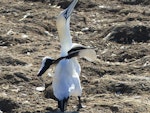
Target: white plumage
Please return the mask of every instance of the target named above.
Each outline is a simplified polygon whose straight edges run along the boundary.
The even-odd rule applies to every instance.
[[[67,101],[70,96],[77,96],[79,100],[79,107],[82,107],[80,98],[82,93],[81,83],[80,82],[80,78],[81,68],[78,62],[76,57],[78,56],[80,57],[84,57],[88,60],[91,61],[96,59],[96,55],[95,51],[90,48],[87,48],[79,44],[74,44],[72,43],[72,39],[70,33],[70,17],[76,4],[79,1],[77,0],[73,0],[71,4],[65,10],[61,12],[57,19],[56,24],[60,41],[61,49],[60,58],[56,59],[57,60],[52,59],[49,57],[45,57],[43,60],[41,68],[39,71],[38,76],[40,76],[53,64],[57,64],[53,78],[52,86],[53,88],[53,92],[58,101],[58,106],[62,112],[63,110],[64,112]]]
[[[74,58],[70,59],[64,59],[60,61],[56,67],[55,76],[53,78],[53,85],[52,83],[54,94],[59,100],[64,100],[62,99],[67,98],[72,95],[73,96],[81,96],[82,91],[80,83],[79,75],[81,70],[79,64],[77,64],[77,60]]]
[[[59,62],[56,67],[55,74],[55,75],[53,78],[53,82],[52,86],[53,86],[54,95],[60,100],[67,98],[72,95],[75,96],[81,96],[82,90],[81,88],[79,76],[81,71],[81,68],[76,58],[73,58],[69,59],[64,59]],[[57,19],[56,24],[60,40],[61,48],[61,57],[64,56],[68,55],[68,51],[70,50],[73,45],[72,43],[72,39],[70,33],[70,16],[73,11],[74,8],[78,0],[73,0],[73,1],[68,8],[61,12]]]

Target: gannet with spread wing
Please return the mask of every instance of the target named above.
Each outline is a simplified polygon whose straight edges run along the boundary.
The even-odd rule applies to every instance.
[[[42,62],[42,65],[38,73],[38,76],[41,76],[52,64],[56,64],[55,75],[54,73],[52,85],[53,89],[54,96],[57,98],[58,102],[58,109],[59,107],[61,111],[64,111],[68,100],[70,96],[77,96],[79,100],[79,107],[82,107],[80,98],[82,93],[82,90],[80,80],[80,76],[81,68],[77,60],[77,57],[84,57],[89,60],[95,60],[96,58],[96,54],[94,50],[90,48],[83,46],[79,44],[74,44],[72,43],[72,39],[70,33],[70,17],[73,11],[76,4],[77,4],[78,0],[73,0],[71,4],[65,10],[61,12],[57,19],[56,24],[60,40],[61,50],[60,58],[56,59],[56,60],[49,57],[45,57]]]

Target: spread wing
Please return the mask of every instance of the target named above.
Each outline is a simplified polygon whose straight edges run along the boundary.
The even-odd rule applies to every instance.
[[[78,57],[76,56],[82,57],[88,60],[88,61],[92,61],[96,60],[97,57],[96,54],[95,50],[92,48],[88,47],[78,44],[73,44],[72,48],[68,51],[68,55],[67,58]]]

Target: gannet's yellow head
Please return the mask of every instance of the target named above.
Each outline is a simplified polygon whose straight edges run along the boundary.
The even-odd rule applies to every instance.
[[[72,41],[70,33],[70,18],[76,4],[77,4],[78,0],[73,0],[71,4],[63,11],[61,12],[57,18],[56,25],[58,31],[59,39],[60,37],[61,49],[61,54],[62,56],[67,55],[68,49],[69,51],[72,45]]]
[[[58,30],[60,26],[63,27],[67,25],[68,24],[66,24],[68,20],[70,23],[70,17],[73,11],[76,4],[77,4],[78,0],[73,0],[71,4],[63,11],[62,11],[58,17],[56,22]]]

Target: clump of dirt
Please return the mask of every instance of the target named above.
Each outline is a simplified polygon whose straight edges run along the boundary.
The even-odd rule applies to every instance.
[[[150,3],[150,1],[148,0],[118,0],[120,1],[124,3],[124,4],[135,5],[141,4],[145,5],[149,5]]]
[[[37,48],[24,48],[20,50],[22,54],[34,53],[34,52],[38,51]]]
[[[12,84],[18,84],[22,82],[29,82],[30,80],[30,78],[26,77],[23,73],[17,72],[16,72],[12,74],[11,73],[9,74],[5,74],[3,77],[3,79],[6,79],[4,80]]]
[[[13,110],[19,107],[19,104],[10,99],[0,98],[0,110],[3,112],[9,113],[15,111]]]
[[[58,0],[23,0],[26,1],[39,2],[37,1],[44,3],[50,3],[51,5],[55,5],[59,6],[64,9],[67,8],[70,3],[70,0],[66,0],[62,1]],[[95,3],[90,0],[85,0],[83,1],[79,1],[76,6],[76,7],[85,8],[92,8],[97,6]],[[87,3],[88,1],[88,5]]]
[[[112,31],[104,38],[107,40],[113,41],[118,43],[125,44],[130,44],[134,42],[148,42],[150,39],[150,27],[145,26],[141,26],[137,25],[139,26],[119,26],[114,28],[110,28],[112,29],[107,31]]]
[[[149,89],[148,84],[143,82],[144,83],[137,83],[133,85],[133,84],[118,83],[114,83],[116,84],[112,83],[111,85],[106,86],[108,91],[113,92],[111,93],[121,94],[130,95],[137,94],[137,91],[139,95],[140,94],[149,93],[150,92]]]
[[[11,66],[9,65],[14,66],[20,65],[25,66],[27,63],[18,59],[12,58],[11,56],[7,56],[5,57],[0,57],[0,61],[1,65],[6,66]]]
[[[129,50],[125,51],[121,51],[118,53],[117,54],[117,55],[113,57],[110,61],[127,62],[129,62],[136,61],[137,59],[141,59],[144,58],[147,54],[148,52],[149,54],[149,50],[147,48],[143,49],[141,49],[139,48],[136,52],[132,51],[127,51]]]
[[[10,36],[0,36],[0,46],[13,46],[17,44],[20,44],[27,43],[31,42],[30,39],[17,38]]]
[[[56,100],[58,99],[54,96],[52,87],[50,86],[53,84],[46,84],[46,90],[44,92],[44,97],[46,98],[50,98]]]

